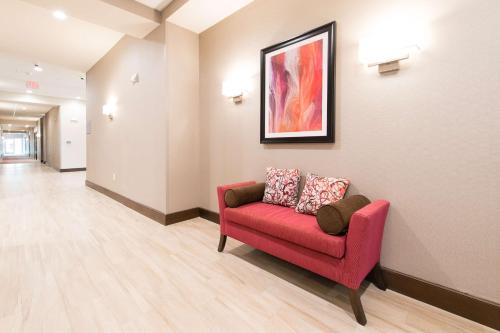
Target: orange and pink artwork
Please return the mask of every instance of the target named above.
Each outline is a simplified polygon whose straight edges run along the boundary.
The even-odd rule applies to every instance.
[[[300,36],[262,50],[261,55],[261,143],[314,142],[333,142],[334,74],[334,41],[335,24],[331,23]]]
[[[269,91],[269,131],[273,133],[311,131],[320,131],[322,127],[322,108],[323,52],[322,39],[278,54],[271,57],[271,75]]]

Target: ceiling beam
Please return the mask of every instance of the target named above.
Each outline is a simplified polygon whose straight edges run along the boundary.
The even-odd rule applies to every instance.
[[[170,16],[178,10],[185,4],[190,0],[173,0],[166,8],[165,7],[161,13],[162,21],[164,21]]]
[[[155,22],[161,24],[162,15],[160,11],[153,9],[133,0],[101,0],[101,1],[122,9],[132,13],[143,17],[147,19]]]
[[[69,17],[81,20],[125,34],[138,38],[143,38],[155,29],[161,24],[161,12],[146,6],[133,0],[21,0],[23,1],[43,8],[50,11],[61,10],[65,12]]]

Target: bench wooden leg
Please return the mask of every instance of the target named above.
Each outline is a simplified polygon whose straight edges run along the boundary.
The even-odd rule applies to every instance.
[[[349,296],[351,304],[352,309],[355,315],[357,322],[361,325],[365,326],[367,322],[363,308],[360,299],[360,294],[359,289],[349,289]]]
[[[384,291],[387,289],[387,286],[383,276],[383,273],[381,268],[380,263],[377,263],[373,269],[372,271],[373,277],[373,281],[375,286],[380,289]]]
[[[226,243],[227,237],[226,235],[222,235],[221,233],[220,238],[218,249],[218,252],[222,252],[224,249]]]

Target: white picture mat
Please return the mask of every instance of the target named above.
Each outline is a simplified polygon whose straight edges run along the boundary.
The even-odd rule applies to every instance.
[[[328,80],[328,32],[323,33],[312,37],[299,42],[266,54],[265,57],[265,69],[266,67],[265,80],[265,138],[276,138],[318,136],[327,136],[327,120]],[[278,54],[284,53],[288,51],[314,42],[319,40],[323,40],[322,75],[322,130],[318,131],[283,132],[277,133],[270,133],[269,128],[269,116],[270,112],[269,103],[269,85],[272,72],[271,70],[271,58]]]

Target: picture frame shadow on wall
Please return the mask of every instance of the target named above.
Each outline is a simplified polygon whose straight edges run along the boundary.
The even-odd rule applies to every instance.
[[[261,50],[261,93],[260,138],[261,144],[284,143],[334,143],[335,139],[335,68],[336,22],[334,21],[296,37]]]

